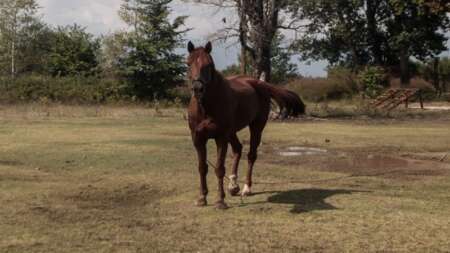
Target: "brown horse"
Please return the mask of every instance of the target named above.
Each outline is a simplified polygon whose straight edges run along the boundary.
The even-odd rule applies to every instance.
[[[206,146],[208,139],[214,139],[217,146],[217,162],[215,168],[215,172],[218,179],[218,188],[219,196],[215,206],[220,209],[226,209],[228,205],[224,202],[225,194],[223,183],[225,175],[225,161],[229,142],[233,150],[234,161],[228,189],[231,195],[238,195],[240,190],[237,180],[239,161],[241,157],[242,147],[236,133],[249,125],[250,131],[250,150],[248,154],[248,167],[246,183],[241,193],[244,196],[251,194],[253,166],[257,158],[257,150],[261,140],[261,136],[269,117],[271,99],[274,99],[289,116],[297,116],[304,113],[305,107],[299,96],[288,90],[272,86],[262,81],[244,76],[236,76],[226,79],[216,70],[211,54],[212,46],[209,41],[205,47],[196,48],[190,41],[188,47],[189,55],[187,61],[189,68],[188,74],[193,93],[188,110],[190,127],[193,143],[196,149],[198,156],[201,191],[201,198],[195,203],[199,206],[207,206],[206,197],[208,193],[206,176],[208,172],[207,153]]]

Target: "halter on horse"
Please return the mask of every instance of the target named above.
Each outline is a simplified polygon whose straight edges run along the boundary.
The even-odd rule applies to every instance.
[[[217,208],[224,209],[228,207],[224,201],[225,195],[223,183],[225,175],[225,162],[228,146],[231,145],[234,158],[228,189],[230,194],[234,196],[239,194],[240,188],[237,181],[238,169],[242,151],[242,146],[237,136],[237,132],[248,126],[250,130],[250,150],[248,154],[248,167],[245,186],[240,195],[246,196],[251,194],[253,166],[257,158],[257,149],[260,144],[262,133],[268,120],[272,98],[285,110],[286,115],[295,117],[304,113],[305,107],[298,95],[291,91],[271,85],[263,81],[244,76],[237,76],[225,78],[215,69],[214,61],[211,56],[212,46],[209,41],[204,47],[197,48],[189,41],[188,48],[189,54],[187,61],[189,68],[188,74],[193,93],[188,110],[190,128],[193,142],[198,156],[200,180],[200,191],[201,195],[196,204],[200,206],[207,206],[206,198],[208,193],[207,182],[206,178],[208,170],[206,143],[210,139],[214,139],[217,146],[217,160],[215,168],[215,172],[218,179],[218,199],[216,203]]]

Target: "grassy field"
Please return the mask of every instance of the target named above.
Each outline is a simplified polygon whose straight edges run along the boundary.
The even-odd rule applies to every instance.
[[[195,153],[191,143],[183,110],[156,110],[148,108],[124,107],[2,106],[0,112],[0,252],[450,252],[450,156],[449,115],[425,122],[417,119],[405,120],[380,119],[376,120],[320,120],[308,119],[287,123],[271,122],[266,130],[254,174],[254,195],[243,199],[226,197],[231,208],[220,212],[211,205],[204,208],[194,207],[194,201],[198,195],[198,180]],[[326,153],[298,156],[282,157],[279,153],[292,147],[311,147],[325,149]],[[210,190],[209,202],[213,203],[216,196],[216,180],[213,172],[208,175]],[[216,152],[210,142],[209,159],[214,162]],[[243,176],[247,166],[244,159],[240,171]],[[242,140],[247,145],[248,133],[242,132]]]

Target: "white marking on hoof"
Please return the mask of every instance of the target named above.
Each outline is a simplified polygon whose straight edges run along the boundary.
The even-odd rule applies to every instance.
[[[243,196],[248,196],[252,194],[251,189],[247,184],[245,184],[241,194]]]
[[[229,180],[230,180],[228,188],[230,189],[234,189],[234,188],[238,187],[237,179],[237,175],[230,175]]]

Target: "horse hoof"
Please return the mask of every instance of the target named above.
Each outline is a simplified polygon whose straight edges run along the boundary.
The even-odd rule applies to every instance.
[[[227,204],[223,201],[217,201],[215,205],[216,209],[221,210],[225,210],[229,208]]]
[[[240,191],[240,187],[237,185],[233,187],[229,187],[228,190],[229,194],[232,196],[238,196]]]
[[[231,196],[238,196],[240,189],[239,185],[237,181],[237,177],[236,175],[232,175],[229,177],[230,181],[230,182],[228,186],[228,191]]]
[[[207,202],[206,198],[200,198],[200,199],[196,201],[196,206],[198,207],[202,207],[207,206]]]
[[[241,196],[250,196],[252,195],[251,188],[246,184],[244,187],[243,192],[242,190]]]

